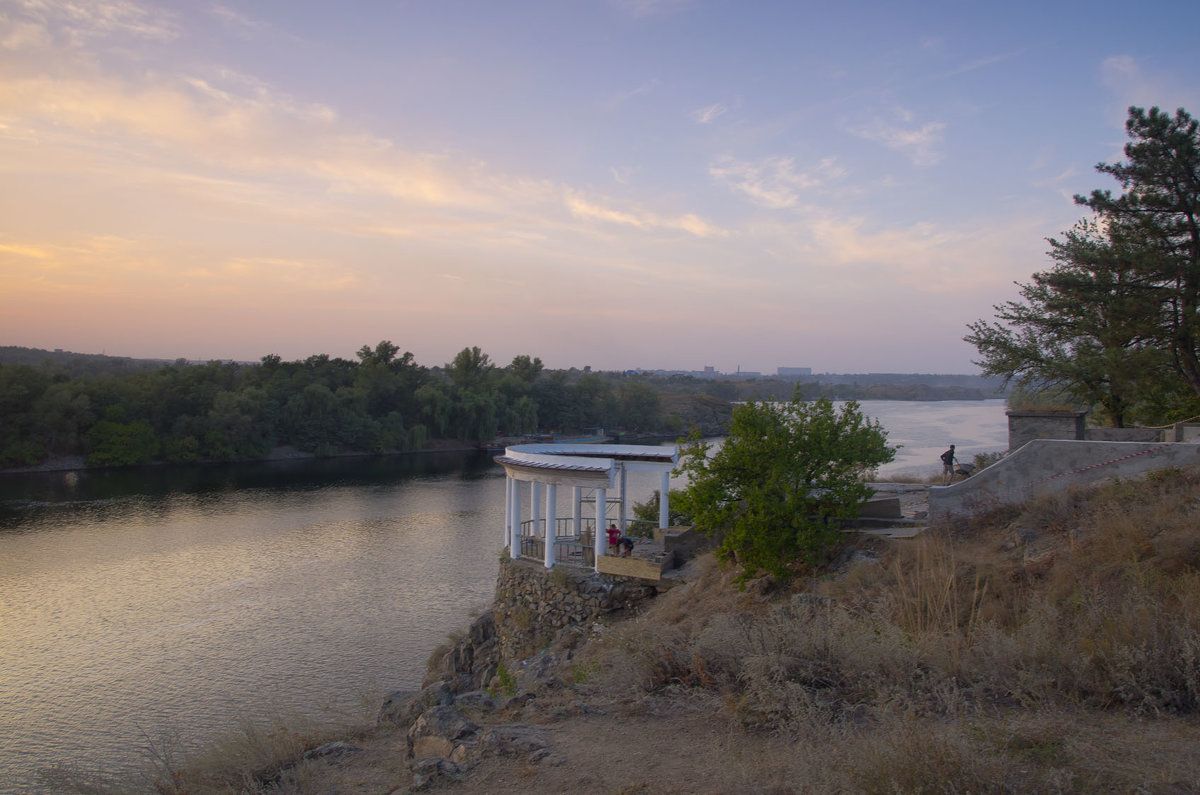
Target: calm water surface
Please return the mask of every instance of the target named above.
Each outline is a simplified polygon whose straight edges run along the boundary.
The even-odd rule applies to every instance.
[[[859,402],[864,414],[879,421],[888,432],[890,445],[899,445],[895,460],[881,469],[881,474],[916,474],[939,475],[943,469],[939,457],[951,444],[955,444],[957,457],[961,463],[970,463],[975,454],[1007,450],[1007,429],[1006,404],[1004,400],[939,402],[867,401]]]
[[[319,719],[372,714],[385,691],[419,686],[428,652],[492,600],[503,523],[504,472],[484,455],[443,455],[0,477],[0,791],[34,790],[37,769],[62,761],[132,776],[142,765],[147,747],[178,733],[186,750],[222,736],[245,717],[302,714]],[[863,411],[881,420],[901,452],[885,471],[941,472],[937,456],[953,441],[963,459],[1007,445],[1003,401],[906,402],[865,401]],[[658,483],[631,484],[631,499],[644,499]]]
[[[242,719],[276,712],[316,717],[350,716],[362,700],[376,708],[385,690],[419,686],[428,652],[492,599],[503,512],[503,474],[487,457],[444,455],[110,473],[77,473],[0,479],[0,792],[28,787],[37,768],[60,760],[132,773],[141,763],[142,749],[177,732],[192,746],[219,735]]]

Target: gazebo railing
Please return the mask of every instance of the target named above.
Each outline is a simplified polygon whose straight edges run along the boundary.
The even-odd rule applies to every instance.
[[[575,521],[573,517],[556,519],[555,526],[554,550],[556,562],[568,565],[590,567],[595,564],[594,545],[595,518],[582,517],[580,523],[580,535],[575,535]],[[540,561],[545,559],[545,539],[535,534],[535,520],[526,520],[521,522],[520,545],[520,558]],[[537,529],[544,529],[547,521],[540,518],[537,522]]]
[[[555,527],[555,561],[564,565],[590,567],[595,566],[594,539],[596,520],[590,517],[581,517],[579,536],[575,534],[574,517],[556,518]],[[535,520],[529,519],[521,522],[519,558],[543,562],[545,555],[545,539],[535,533]],[[627,522],[626,535],[641,537],[652,537],[658,523],[648,520],[632,519]],[[536,521],[536,530],[543,530],[547,524],[545,518]]]

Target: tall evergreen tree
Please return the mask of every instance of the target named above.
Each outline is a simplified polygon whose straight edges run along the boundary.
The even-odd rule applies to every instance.
[[[1109,190],[1096,190],[1089,196],[1075,196],[1077,203],[1090,207],[1125,238],[1138,241],[1150,254],[1139,262],[1147,285],[1153,289],[1157,302],[1158,344],[1171,352],[1176,368],[1191,389],[1200,396],[1200,125],[1181,107],[1173,116],[1154,107],[1147,111],[1131,106],[1125,128],[1131,140],[1124,148],[1126,161],[1117,164],[1099,163],[1096,170],[1118,179],[1124,192],[1115,198]]]
[[[1031,283],[1019,284],[1021,299],[995,306],[997,322],[978,321],[970,325],[971,333],[963,339],[976,347],[982,358],[976,361],[985,374],[1014,379],[1024,388],[1056,388],[1084,404],[1101,406],[1111,423],[1122,428],[1128,419],[1148,419],[1137,412],[1140,393],[1149,379],[1169,371],[1169,358],[1155,345],[1155,299],[1142,273],[1144,253],[1094,222],[1082,221],[1060,239],[1049,239],[1053,269],[1033,274]]]

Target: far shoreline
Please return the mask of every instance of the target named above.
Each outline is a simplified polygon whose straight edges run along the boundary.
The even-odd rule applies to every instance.
[[[348,452],[325,456],[298,450],[291,446],[280,446],[275,448],[266,456],[261,458],[230,460],[204,460],[189,462],[154,461],[126,466],[87,466],[85,456],[77,455],[52,457],[38,465],[0,469],[0,476],[61,473],[70,472],[96,472],[119,471],[143,468],[176,468],[236,464],[275,463],[293,461],[325,460],[348,458],[388,457],[445,453],[486,452],[473,444],[449,440],[433,440],[422,450],[378,452]]]

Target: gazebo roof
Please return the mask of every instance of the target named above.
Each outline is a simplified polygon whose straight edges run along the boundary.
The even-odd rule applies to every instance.
[[[604,444],[572,444],[536,443],[510,446],[506,448],[505,456],[515,453],[524,453],[579,458],[605,458],[624,461],[639,461],[676,464],[678,460],[678,449],[674,446]]]
[[[678,460],[678,449],[673,446],[602,444],[524,444],[507,447],[503,455],[498,456],[493,460],[507,467],[548,472],[572,473],[610,476],[616,463],[631,464],[638,468],[665,469],[674,467]]]

